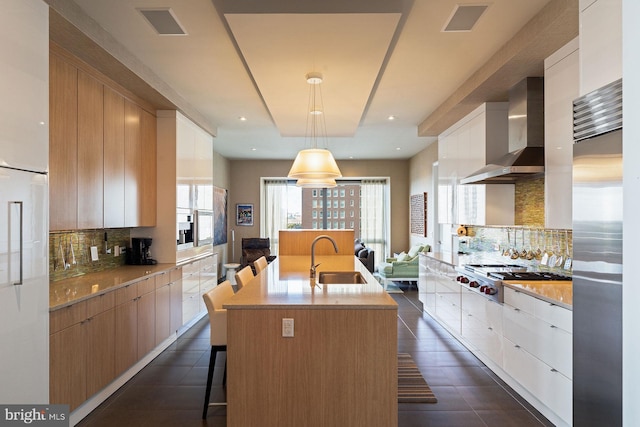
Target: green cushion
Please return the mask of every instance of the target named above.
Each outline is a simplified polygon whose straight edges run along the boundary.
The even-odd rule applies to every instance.
[[[424,245],[416,245],[411,247],[407,254],[408,258],[413,258],[422,250],[423,246]]]
[[[406,260],[408,254],[403,251],[395,257],[397,262],[401,262]]]

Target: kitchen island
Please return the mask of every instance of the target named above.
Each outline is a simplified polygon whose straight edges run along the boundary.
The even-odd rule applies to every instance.
[[[228,340],[227,421],[228,426],[332,426],[397,426],[397,304],[382,288],[355,256],[325,255],[316,257],[318,275],[324,271],[357,271],[365,278],[366,284],[338,284],[320,285],[309,279],[310,256],[280,256],[226,303]],[[283,319],[293,319],[293,337],[284,337]]]

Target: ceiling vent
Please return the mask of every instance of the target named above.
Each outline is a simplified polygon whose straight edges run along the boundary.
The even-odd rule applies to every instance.
[[[140,13],[144,16],[149,23],[159,35],[187,35],[186,31],[183,28],[178,22],[173,12],[170,8],[156,8],[152,9],[138,9]]]
[[[442,31],[445,32],[466,32],[471,31],[481,16],[489,6],[484,4],[482,5],[457,5]]]

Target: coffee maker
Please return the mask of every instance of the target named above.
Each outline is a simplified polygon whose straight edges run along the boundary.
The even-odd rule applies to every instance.
[[[130,239],[132,243],[131,248],[127,253],[127,263],[134,265],[152,265],[158,262],[150,257],[150,247],[152,243],[152,238],[135,238],[135,237]]]

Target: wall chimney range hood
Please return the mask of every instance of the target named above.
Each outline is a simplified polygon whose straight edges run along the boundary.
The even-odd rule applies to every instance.
[[[544,83],[542,77],[527,77],[511,88],[509,92],[509,152],[503,156],[490,162],[484,167],[476,171],[472,174],[460,180],[460,184],[511,184],[519,180],[538,177],[544,175]]]

